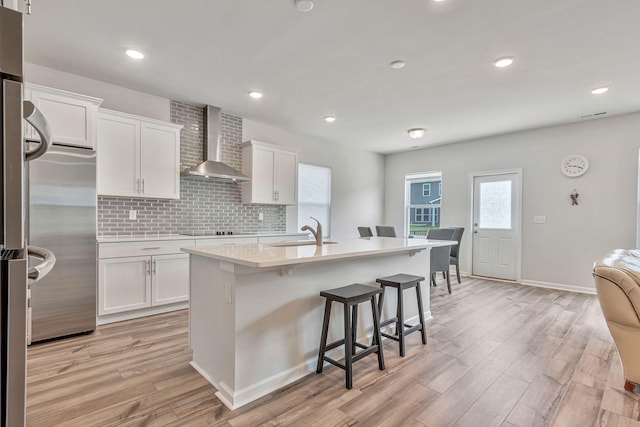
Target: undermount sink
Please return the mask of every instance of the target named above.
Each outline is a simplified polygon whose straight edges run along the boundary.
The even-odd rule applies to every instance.
[[[306,240],[304,241],[290,241],[273,243],[267,244],[268,246],[277,247],[303,246],[305,246],[316,245],[316,244],[315,240]],[[335,244],[339,242],[333,241],[324,241],[323,244]]]

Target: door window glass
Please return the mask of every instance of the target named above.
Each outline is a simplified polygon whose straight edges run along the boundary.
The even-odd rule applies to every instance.
[[[511,181],[497,181],[495,182],[486,182],[480,183],[479,208],[479,228],[504,229],[511,229]]]

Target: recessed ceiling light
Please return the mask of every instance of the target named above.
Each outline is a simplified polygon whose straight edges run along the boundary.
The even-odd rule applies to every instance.
[[[325,115],[324,120],[329,123],[335,122],[336,118],[337,117],[331,116],[326,116]]]
[[[311,0],[294,0],[294,5],[297,10],[301,12],[308,12],[313,9],[314,5],[313,1]]]
[[[401,69],[405,67],[405,62],[401,60],[394,60],[388,65],[393,69]]]
[[[144,58],[144,54],[138,50],[132,49],[127,48],[126,50],[125,48],[125,53],[131,58],[139,60]]]
[[[422,138],[425,134],[427,129],[423,128],[413,128],[406,131],[408,132],[408,133],[411,138],[414,139]]]
[[[254,99],[259,99],[263,97],[263,93],[258,91],[250,91],[249,94],[250,97]]]
[[[597,95],[603,94],[609,91],[609,86],[604,86],[602,87],[594,88],[591,92],[592,94]]]
[[[509,66],[514,62],[514,58],[509,56],[505,56],[507,57],[501,57],[496,59],[494,62],[495,67],[500,68],[508,67]]]

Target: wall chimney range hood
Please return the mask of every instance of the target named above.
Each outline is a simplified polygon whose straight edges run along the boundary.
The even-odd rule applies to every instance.
[[[205,138],[203,150],[204,152],[204,161],[201,163],[184,171],[182,175],[189,175],[202,176],[207,178],[237,182],[250,180],[250,178],[241,172],[221,162],[221,137],[220,133],[221,127],[221,109],[217,107],[207,105],[205,108]]]

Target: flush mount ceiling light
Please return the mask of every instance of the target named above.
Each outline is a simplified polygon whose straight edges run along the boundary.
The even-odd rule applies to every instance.
[[[258,91],[251,91],[248,93],[251,98],[255,99],[259,99],[263,97],[263,93]]]
[[[313,1],[311,0],[294,0],[294,5],[297,10],[301,12],[308,12],[313,9],[314,5]]]
[[[126,55],[134,59],[140,60],[144,58],[144,54],[143,53],[139,51],[134,49],[126,48],[125,51]]]
[[[609,86],[604,86],[602,87],[594,88],[591,92],[592,94],[597,95],[603,94],[609,91]]]
[[[394,60],[389,64],[390,68],[395,69],[401,69],[405,67],[405,62],[401,60]]]
[[[331,116],[325,116],[324,119],[326,122],[331,123],[335,122],[336,118],[337,117]]]
[[[514,57],[508,56],[504,57],[501,57],[496,59],[494,62],[495,67],[500,68],[504,68],[510,66],[514,61]]]
[[[406,131],[408,132],[408,133],[411,138],[414,139],[422,138],[425,134],[427,129],[423,128],[413,128]]]

